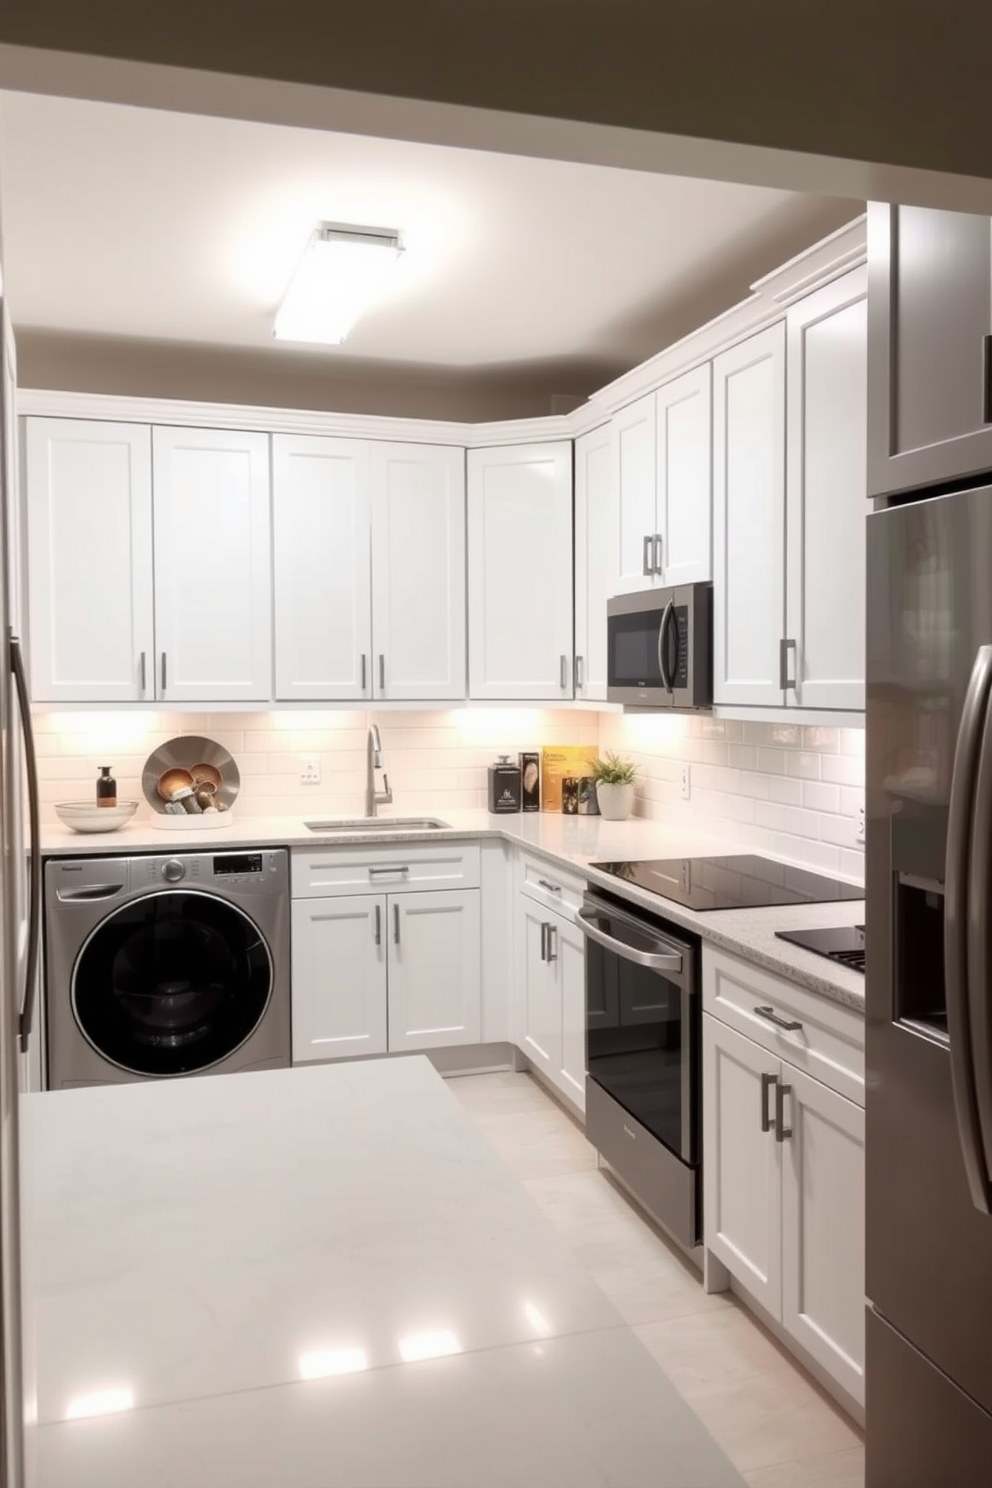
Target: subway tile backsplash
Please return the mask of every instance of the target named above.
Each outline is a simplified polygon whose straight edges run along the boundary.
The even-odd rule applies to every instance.
[[[141,800],[140,815],[149,814],[140,790],[141,770],[150,751],[177,734],[204,734],[226,746],[235,758],[243,779],[238,811],[255,816],[363,815],[364,809],[366,730],[370,721],[378,723],[396,811],[413,814],[486,806],[486,768],[498,755],[550,744],[577,744],[595,752],[614,748],[637,762],[636,814],[673,825],[686,824],[728,840],[742,850],[766,852],[863,881],[863,850],[856,840],[858,811],[864,801],[864,730],[709,718],[475,705],[461,708],[381,713],[343,710],[255,713],[190,714],[107,712],[37,712],[35,717],[44,819],[55,823],[53,802],[91,797],[99,765],[113,766],[120,798]],[[317,786],[300,782],[302,758],[317,758],[322,778]],[[682,764],[690,765],[690,799],[681,798]]]

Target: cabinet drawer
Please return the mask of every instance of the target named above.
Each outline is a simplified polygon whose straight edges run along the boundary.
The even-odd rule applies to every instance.
[[[454,842],[449,844],[399,844],[368,847],[297,849],[292,852],[292,896],[297,899],[361,893],[386,892],[390,894],[438,889],[475,888],[480,887],[480,850],[477,843]]]
[[[864,1019],[859,1013],[823,998],[742,959],[703,946],[703,1006],[707,1012],[756,1043],[862,1107],[864,1103]],[[801,1026],[786,1031],[755,1010],[768,1009],[778,1017]]]
[[[522,852],[517,855],[516,880],[518,890],[546,908],[565,914],[571,920],[582,903],[586,888],[584,880],[558,868],[547,860]]]

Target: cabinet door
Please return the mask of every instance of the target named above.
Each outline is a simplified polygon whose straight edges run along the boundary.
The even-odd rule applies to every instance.
[[[383,443],[371,444],[372,536],[373,695],[378,698],[406,700],[463,700],[466,693],[466,650],[465,451],[459,448]]]
[[[858,1402],[864,1403],[865,1313],[865,1166],[864,1110],[784,1062],[781,1077],[790,1091],[785,1098],[786,1119],[792,1134],[782,1149],[782,1321],[786,1328]]]
[[[780,663],[780,644],[785,634],[785,328],[783,321],[732,349],[714,361],[714,703],[780,706],[784,701]]]
[[[867,343],[866,270],[858,269],[791,307],[788,314],[788,494],[787,633],[796,645],[789,672],[796,685],[787,692],[789,702],[802,707],[864,710],[865,703],[866,475],[866,353]]]
[[[709,363],[660,388],[656,396],[657,452],[657,509],[661,548],[661,583],[666,587],[711,580],[712,576],[711,522],[712,510],[712,371]]]
[[[156,427],[153,431],[155,577],[156,693],[167,702],[268,701],[272,696],[272,658],[269,436],[250,432]]]
[[[992,469],[992,397],[989,334],[992,330],[992,222],[988,217],[917,207],[871,203],[868,218],[869,295],[868,394],[869,398],[868,495],[877,496],[942,482]]]
[[[575,697],[605,701],[607,693],[607,599],[618,591],[618,509],[612,439],[609,425],[580,437],[575,443]]]
[[[387,905],[383,894],[292,901],[292,1050],[294,1063],[362,1055],[379,1055],[387,1053]]]
[[[781,1308],[781,1150],[773,1129],[762,1131],[762,1113],[774,1114],[774,1082],[780,1070],[780,1060],[710,1016],[704,1014],[703,1132],[704,1244],[777,1319]]]
[[[549,916],[525,895],[518,894],[515,929],[516,989],[513,1041],[552,1081],[556,1080],[562,1067],[562,994],[552,963],[547,958]]]
[[[154,696],[151,435],[148,426],[31,417],[26,422],[26,469],[30,575],[30,650],[33,700],[49,702],[123,702]]]
[[[370,449],[367,441],[319,437],[276,435],[272,439],[275,645],[276,698],[280,700],[355,700],[371,697],[372,665],[370,543]]]
[[[614,445],[614,468],[619,510],[619,573],[616,593],[623,593],[649,589],[655,582],[654,537],[656,533],[656,419],[655,394],[650,393],[617,413],[611,423]]]
[[[585,1107],[586,1044],[585,991],[585,938],[573,923],[556,915],[552,921],[551,947],[552,963],[559,989],[562,1031],[561,1042],[562,1053],[557,1082],[561,1088],[582,1111]]]
[[[388,1010],[390,1051],[416,1050],[481,1042],[481,911],[479,890],[432,892],[389,897],[389,981]]]
[[[572,697],[573,618],[572,577],[572,444],[560,443],[468,451],[469,604],[469,689],[472,699],[556,701]]]

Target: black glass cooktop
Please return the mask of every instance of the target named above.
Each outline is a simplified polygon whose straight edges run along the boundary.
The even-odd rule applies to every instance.
[[[754,855],[741,854],[733,856],[611,863],[594,863],[590,866],[696,911],[856,900],[864,897],[864,889],[830,877]]]
[[[794,931],[775,931],[777,937],[815,952],[861,973],[865,973],[865,925],[845,926]]]

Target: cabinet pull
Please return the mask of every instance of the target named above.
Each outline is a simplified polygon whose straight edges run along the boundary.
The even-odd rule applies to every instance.
[[[793,663],[795,663],[797,652],[797,642],[793,639],[783,638],[780,642],[780,671],[779,686],[783,691],[796,689],[797,681],[794,665],[792,676],[789,675],[789,653],[792,652]]]
[[[653,535],[648,534],[643,537],[643,556],[642,571],[644,577],[651,577],[653,571],[652,567]]]
[[[541,887],[552,893],[561,894],[562,890],[561,886],[539,877],[538,883]]]
[[[567,691],[569,684],[568,676],[569,672],[569,667],[568,656],[563,653],[560,658],[560,686],[562,691]]]
[[[367,689],[367,659],[366,654],[362,653],[360,659],[361,685],[361,691],[364,693]]]
[[[547,936],[548,926],[547,922],[542,922],[541,927],[541,961],[544,962],[548,959],[547,954]]]
[[[398,903],[393,905],[394,921],[394,944],[400,945],[400,908]]]
[[[140,652],[140,690],[143,695],[146,691],[147,685],[146,651]]]
[[[385,688],[385,663],[384,654],[380,653],[378,658],[379,676],[379,684],[380,692],[383,692]]]
[[[764,1019],[778,1028],[788,1032],[800,1031],[804,1025],[799,1021],[786,1019],[777,1014],[771,1006],[757,1006],[753,1009],[754,1014]]]
[[[983,339],[983,422],[992,424],[992,335],[986,334]]]
[[[376,904],[374,913],[375,917],[374,924],[374,942],[377,947],[381,946],[381,906]]]
[[[584,658],[580,655],[575,656],[575,685],[577,690],[585,686],[584,671]]]
[[[661,575],[662,569],[663,540],[661,534],[656,533],[653,537],[652,542],[652,572],[656,575]]]
[[[558,960],[557,947],[557,927],[551,924],[547,924],[548,938],[548,950],[547,959],[549,963]]]
[[[404,875],[409,873],[410,869],[408,865],[388,865],[384,866],[370,866],[367,871],[370,879],[379,876],[385,876]]]
[[[770,1089],[777,1085],[777,1075],[764,1073],[761,1076],[761,1131],[766,1133],[772,1130],[772,1120],[769,1108],[768,1097]]]
[[[167,656],[164,650],[161,655],[161,687],[163,695],[166,691],[167,683]]]
[[[786,1095],[792,1096],[792,1086],[776,1082],[775,1103],[775,1136],[777,1142],[782,1143],[793,1136],[793,1128],[784,1126],[784,1103]]]

